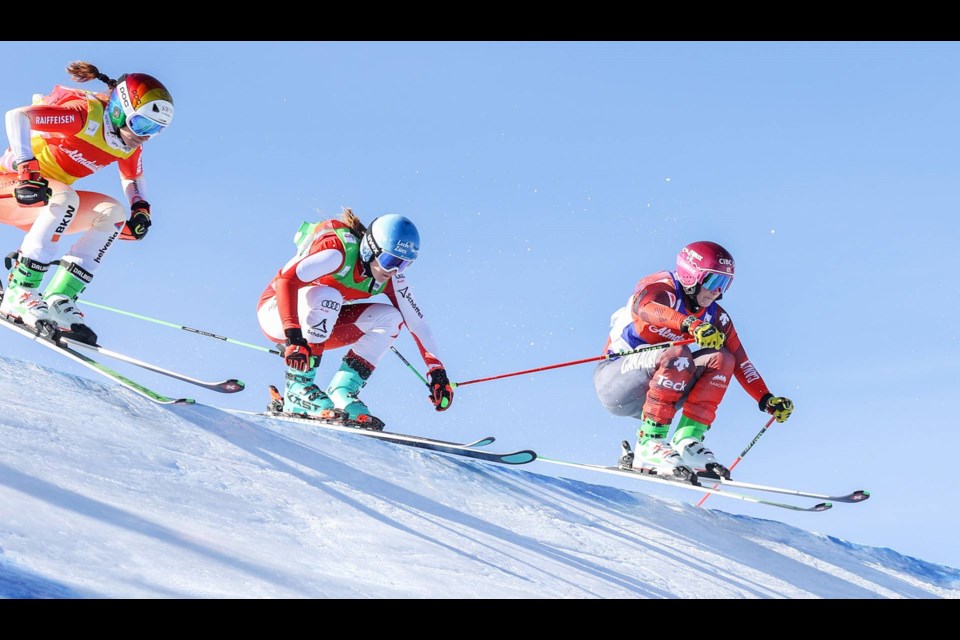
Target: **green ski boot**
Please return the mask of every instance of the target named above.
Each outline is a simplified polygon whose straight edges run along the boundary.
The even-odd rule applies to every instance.
[[[37,291],[49,267],[47,263],[38,262],[14,252],[6,257],[5,264],[10,271],[7,290],[0,305],[0,312],[13,321],[19,321],[38,331],[57,329],[51,318],[48,306]]]
[[[43,298],[49,309],[50,316],[66,337],[92,345],[97,345],[97,334],[87,326],[84,315],[77,306],[77,298],[93,278],[93,274],[79,266],[66,260],[61,260],[52,280],[45,290]]]
[[[671,441],[673,448],[678,452],[686,465],[698,471],[705,471],[716,476],[730,479],[730,471],[723,465],[717,462],[712,451],[702,443],[705,437],[705,433],[710,429],[710,425],[705,425],[686,416],[682,416],[677,429]]]

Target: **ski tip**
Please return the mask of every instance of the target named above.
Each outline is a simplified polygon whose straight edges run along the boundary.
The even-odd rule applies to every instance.
[[[833,504],[829,502],[824,502],[818,504],[811,508],[812,511],[825,511],[831,509],[833,506]]]
[[[241,391],[245,389],[245,383],[239,380],[235,379],[229,379],[219,385],[220,390],[225,393],[235,393]]]
[[[515,464],[513,465],[526,464],[535,461],[537,458],[537,454],[531,450],[524,450],[513,453],[504,455],[500,458],[501,462],[508,464]]]
[[[852,493],[848,498],[853,502],[860,502],[868,499],[871,495],[868,490],[857,490]]]
[[[181,398],[173,401],[173,404],[180,405],[192,405],[196,404],[196,400],[191,398]]]

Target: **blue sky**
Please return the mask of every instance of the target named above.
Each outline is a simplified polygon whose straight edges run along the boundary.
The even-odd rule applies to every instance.
[[[452,380],[463,381],[599,355],[610,318],[642,275],[671,266],[681,245],[705,238],[724,244],[737,260],[737,279],[724,301],[755,364],[774,393],[792,397],[797,408],[789,422],[771,427],[738,467],[739,479],[768,484],[793,484],[828,494],[863,487],[874,493],[869,503],[824,514],[785,514],[785,523],[959,567],[960,555],[952,537],[960,518],[950,506],[958,487],[948,452],[956,430],[951,408],[958,376],[957,298],[952,280],[955,243],[959,89],[944,81],[960,63],[960,45],[940,42],[212,42],[48,42],[33,48],[0,90],[5,109],[28,103],[32,94],[71,82],[63,69],[70,60],[87,59],[112,77],[136,70],[157,75],[173,93],[177,111],[171,128],[143,148],[154,225],[145,242],[118,245],[83,296],[90,300],[265,346],[254,316],[257,298],[274,272],[293,254],[292,236],[302,221],[335,216],[347,205],[367,221],[382,213],[402,213],[416,222],[422,235],[421,256],[407,274],[438,339]],[[606,413],[593,395],[592,363],[462,387],[449,412],[435,413],[416,378],[388,353],[362,396],[391,429],[457,439],[497,426],[497,439],[509,448],[533,448],[545,456],[596,463],[615,462],[621,439],[633,439],[634,424]],[[282,383],[283,363],[275,356],[87,307],[87,314],[103,345],[200,378],[241,377],[249,389],[233,396],[215,394],[134,370],[123,371],[171,395],[189,395],[220,408],[257,410],[267,402],[266,385]],[[732,385],[707,440],[720,459],[733,461],[766,421],[742,389]],[[4,339],[4,354],[81,374],[87,373],[12,335]],[[111,167],[76,185],[119,196],[119,179]],[[3,254],[16,248],[22,233],[0,226]],[[395,346],[413,363],[420,365],[412,340],[404,333]],[[328,353],[320,377],[332,375],[341,352]],[[736,513],[769,517],[761,508],[737,504]],[[9,55],[22,51],[22,43],[4,43]],[[617,478],[589,480],[622,487]]]

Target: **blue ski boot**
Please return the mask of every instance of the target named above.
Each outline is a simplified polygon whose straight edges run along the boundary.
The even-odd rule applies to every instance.
[[[363,361],[351,353],[344,357],[340,367],[333,377],[327,389],[327,393],[332,401],[334,406],[345,413],[345,419],[355,426],[378,431],[383,429],[385,422],[370,414],[369,408],[357,396],[372,372],[372,368]]]

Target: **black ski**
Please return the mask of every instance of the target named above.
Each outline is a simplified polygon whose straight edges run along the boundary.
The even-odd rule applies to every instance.
[[[325,429],[360,435],[398,444],[496,463],[511,465],[527,464],[537,459],[537,454],[531,450],[522,450],[511,452],[493,452],[476,448],[494,442],[492,435],[469,443],[460,443],[401,433],[373,430],[347,424],[340,420],[328,420],[281,412],[267,411],[256,415],[261,415],[274,419],[308,425]]]

